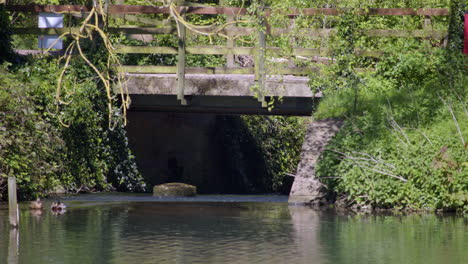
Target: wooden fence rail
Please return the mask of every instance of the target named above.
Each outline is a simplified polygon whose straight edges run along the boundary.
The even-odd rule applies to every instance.
[[[364,15],[391,16],[449,16],[449,9],[439,8],[419,8],[415,9],[409,8],[373,8],[369,9],[353,9],[355,14]],[[41,12],[64,13],[77,13],[90,12],[93,6],[77,5],[6,5],[7,11],[37,13]],[[201,7],[195,6],[186,6],[182,7],[177,7],[178,11],[186,10],[186,14],[225,15],[245,15],[248,13],[246,8],[205,6]],[[169,14],[169,8],[165,7],[121,5],[110,5],[108,8],[108,14]],[[341,15],[351,9],[329,8],[310,8],[298,9],[292,8],[283,14],[292,17],[302,15],[308,16],[325,15]],[[268,9],[265,14],[268,16],[274,11]]]
[[[374,29],[362,30],[363,35],[371,37],[393,37],[412,38],[416,37],[421,38],[427,38],[442,39],[447,34],[446,30],[429,29],[413,30]],[[140,34],[144,35],[165,34],[177,35],[177,27],[164,27],[160,28],[154,27],[146,27],[124,26],[122,27],[112,27],[108,28],[109,33],[118,34],[118,33],[127,34]],[[26,35],[30,34],[37,35],[60,35],[70,33],[79,33],[79,27],[71,27],[69,28],[12,28],[12,33],[18,35]],[[297,35],[310,39],[318,39],[331,36],[336,33],[336,29],[304,29],[297,30]],[[224,29],[219,32],[226,35],[237,36],[248,36],[255,32],[255,28],[232,27],[232,30],[228,30]],[[283,28],[272,28],[269,35],[274,36],[280,36],[287,33],[290,30]],[[198,34],[188,30],[187,35],[196,35]],[[209,31],[205,29],[199,31]]]
[[[191,47],[186,47],[186,54],[216,55],[251,55],[253,56],[257,54],[256,48],[252,47],[237,47],[215,46],[193,46]],[[173,47],[153,46],[121,46],[116,49],[116,53],[129,54],[127,53],[136,54],[178,54],[178,48]],[[295,56],[304,56],[308,57],[313,56],[329,56],[333,55],[333,51],[329,49],[293,48],[291,54]],[[383,51],[375,50],[367,50],[357,49],[355,55],[367,57],[379,57],[383,55]],[[267,47],[265,50],[271,54],[281,55],[282,50],[277,47]]]

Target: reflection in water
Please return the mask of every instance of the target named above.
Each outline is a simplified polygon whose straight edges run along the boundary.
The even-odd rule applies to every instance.
[[[140,203],[129,207],[127,223],[145,223],[137,226],[128,225],[128,228],[123,230],[122,235],[128,243],[119,243],[113,254],[118,263],[128,263],[135,259],[140,259],[147,262],[156,261],[160,263],[283,263],[285,259],[293,259],[296,252],[292,237],[284,234],[292,233],[288,211],[286,206],[268,205],[263,204],[211,203],[205,204],[183,203],[175,205],[167,203],[149,204]]]
[[[328,220],[322,219],[320,242],[329,249],[328,260],[334,263],[410,263],[433,264],[452,264],[465,263],[468,258],[468,232],[466,221],[463,217],[447,216],[443,217],[432,215],[387,216],[383,215],[359,215],[353,216],[346,215],[342,216],[327,216]]]
[[[9,237],[0,236],[0,263],[287,263],[425,263],[461,263],[468,258],[468,240],[465,219],[455,217],[417,216],[400,217],[386,216],[352,216],[313,211],[303,207],[289,207],[284,203],[190,202],[100,202],[95,200],[86,202],[68,201],[69,209],[65,215],[53,215],[48,209],[39,214],[23,209],[21,213],[21,234],[13,232]],[[9,233],[7,210],[0,205],[0,235]],[[21,241],[19,248],[16,242]]]
[[[40,218],[42,215],[42,210],[38,209],[33,209],[29,210],[29,211],[31,215],[32,216],[38,219],[40,219]]]
[[[10,264],[15,264],[19,263],[19,232],[18,228],[10,228],[9,237],[8,259],[7,263]]]
[[[303,263],[307,263],[307,260],[310,263],[326,263],[323,257],[323,249],[320,243],[320,211],[311,210],[310,208],[302,206],[289,206],[289,210],[291,217],[291,221],[294,229],[295,243],[299,253],[302,254]]]
[[[56,216],[62,215],[66,213],[66,209],[62,209],[64,210],[51,210],[51,213]]]

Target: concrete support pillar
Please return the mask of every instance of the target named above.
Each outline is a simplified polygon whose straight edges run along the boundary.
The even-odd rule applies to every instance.
[[[343,123],[341,120],[327,119],[326,120],[314,121],[308,126],[304,141],[302,148],[301,157],[289,198],[289,203],[294,204],[317,204],[326,194],[324,186],[315,176],[315,165],[326,147],[329,141],[340,129]]]

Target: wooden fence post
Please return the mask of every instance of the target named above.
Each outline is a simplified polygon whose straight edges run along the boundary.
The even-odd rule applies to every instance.
[[[124,5],[124,0],[115,0],[115,5]],[[119,14],[117,15],[114,16],[121,19],[125,19],[125,14]]]
[[[235,40],[231,38],[232,34],[230,33],[233,28],[235,28],[234,24],[232,24],[226,27],[226,29],[228,34],[227,34],[230,38],[227,39],[226,46],[232,48],[235,46]],[[230,68],[235,67],[235,63],[234,54],[227,54],[229,55],[225,55],[226,59],[226,67]],[[234,14],[226,14],[226,22],[228,23],[232,23],[235,21]],[[227,0],[220,0],[220,5],[223,7],[227,7]]]
[[[262,107],[267,107],[267,103],[265,99],[266,81],[266,70],[265,66],[266,52],[266,32],[267,28],[265,14],[263,14],[264,10],[265,10],[263,5],[260,9],[261,14],[260,21],[260,29],[258,33],[258,47],[256,51],[255,58],[255,79],[257,82],[259,88],[258,101],[262,103]]]
[[[179,31],[178,50],[177,73],[177,99],[180,100],[182,105],[187,105],[187,101],[184,97],[185,79],[185,70],[186,42],[186,29],[184,24],[179,22],[175,22],[178,24]],[[184,15],[182,14],[187,10],[182,10],[180,15]]]
[[[16,178],[14,177],[8,177],[8,190],[9,210],[9,219],[11,226],[16,227],[20,226],[19,225],[19,212],[17,200],[17,195]]]

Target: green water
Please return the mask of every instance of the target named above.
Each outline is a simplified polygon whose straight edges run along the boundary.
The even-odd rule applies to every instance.
[[[417,215],[406,216],[358,215],[318,212],[302,207],[292,207],[287,205],[285,197],[256,197],[214,196],[184,201],[165,201],[146,196],[87,196],[65,200],[69,207],[64,215],[54,215],[48,210],[43,210],[41,214],[27,210],[27,204],[23,204],[20,216],[20,228],[18,232],[9,229],[6,204],[0,205],[0,263],[216,263],[309,263],[313,264],[330,263],[336,264],[345,263],[438,263],[443,264],[468,263],[468,239],[467,218],[453,216]]]

